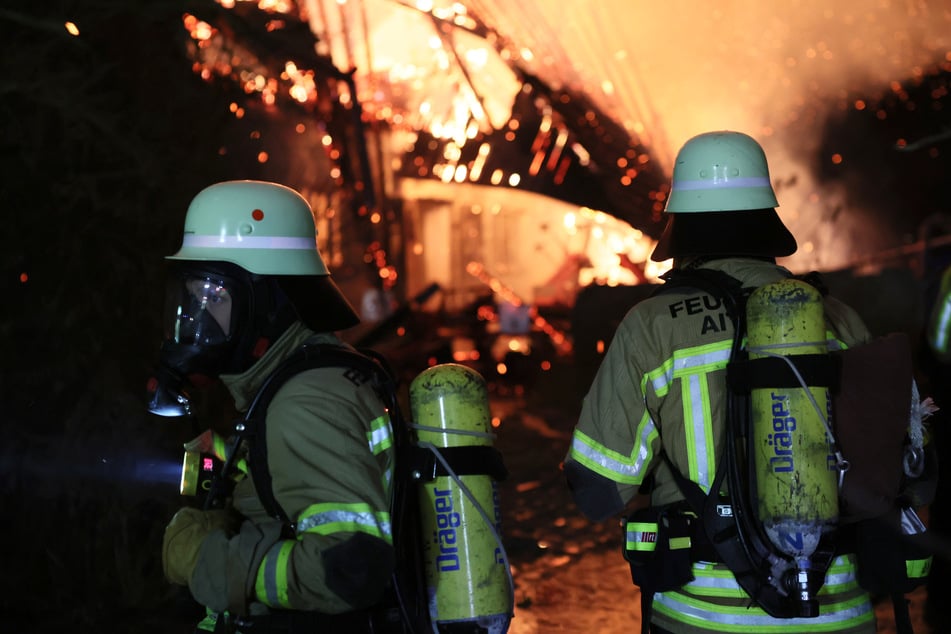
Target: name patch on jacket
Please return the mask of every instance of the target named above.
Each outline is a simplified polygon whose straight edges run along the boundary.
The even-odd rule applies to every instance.
[[[723,310],[722,301],[718,298],[704,294],[679,300],[668,305],[669,312],[672,318],[676,319],[685,315],[692,316],[703,314],[703,318],[701,326],[701,335],[711,333],[718,333],[725,330],[730,322],[726,314]]]

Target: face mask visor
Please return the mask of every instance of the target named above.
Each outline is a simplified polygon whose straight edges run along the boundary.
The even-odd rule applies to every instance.
[[[233,291],[236,285],[222,276],[191,272],[185,272],[170,279],[167,287],[165,309],[165,333],[167,342],[179,345],[212,348],[229,343],[235,330],[234,318],[235,314]]]

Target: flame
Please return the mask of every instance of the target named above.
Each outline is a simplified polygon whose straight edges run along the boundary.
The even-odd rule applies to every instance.
[[[898,242],[864,220],[862,210],[849,208],[847,191],[810,182],[814,167],[801,157],[811,157],[828,110],[876,108],[876,97],[887,93],[908,100],[901,83],[951,59],[951,15],[938,3],[921,0],[907,3],[809,0],[786,5],[773,3],[723,3],[705,6],[688,16],[675,3],[645,5],[624,0],[564,3],[481,0],[472,12],[463,2],[443,0],[309,0],[217,0],[226,9],[247,1],[274,15],[268,30],[284,29],[283,17],[296,13],[307,20],[317,37],[318,52],[327,55],[337,68],[354,69],[357,95],[340,85],[339,103],[359,101],[368,117],[389,123],[394,149],[416,142],[418,130],[426,130],[457,150],[476,139],[479,131],[506,130],[515,137],[510,105],[523,86],[513,64],[557,88],[570,88],[590,96],[604,116],[613,118],[652,151],[613,158],[622,185],[633,185],[648,160],[670,168],[674,152],[692,135],[712,129],[734,128],[751,133],[765,146],[780,205],[779,213],[803,246],[786,264],[790,267],[828,269],[848,261],[874,244]],[[186,13],[183,21],[195,44],[196,71],[203,77],[230,76],[269,107],[283,98],[312,105],[318,100],[313,69],[302,69],[289,60],[280,77],[269,77],[248,52],[223,41],[214,27]],[[624,246],[594,252],[598,273],[589,273],[586,282],[629,283],[632,278],[652,280],[668,265],[652,263],[635,248]],[[548,119],[538,138],[551,149],[547,154],[538,146],[527,176],[549,170],[559,184],[569,164],[561,156],[570,150],[587,166],[595,159]],[[465,166],[450,154],[432,173],[444,183],[457,184],[481,179],[490,147],[483,143],[477,160]],[[493,185],[518,187],[526,175],[498,170],[487,176]],[[663,210],[666,190],[651,193],[653,210]],[[825,159],[836,165],[848,162],[847,153],[836,150]],[[907,150],[910,141],[899,138],[897,146]],[[430,176],[425,165],[418,166],[420,177]],[[825,218],[838,216],[834,228]]]

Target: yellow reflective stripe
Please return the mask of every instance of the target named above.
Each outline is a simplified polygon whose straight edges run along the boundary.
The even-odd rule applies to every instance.
[[[376,457],[393,448],[393,438],[391,422],[387,413],[371,421],[370,425],[370,429],[367,433],[367,438],[369,450]],[[390,464],[382,475],[382,483],[385,491],[389,492],[391,486],[393,474],[393,466],[391,460]]]
[[[227,459],[228,451],[226,439],[217,433],[212,433],[212,449],[213,455],[221,461],[225,461]]]
[[[225,463],[230,452],[234,448],[228,446],[227,440],[218,433],[212,433],[212,453],[215,457]],[[232,464],[243,474],[247,474],[248,470],[246,460],[242,458],[237,460]]]
[[[693,566],[694,579],[681,588],[695,595],[702,596],[730,598],[748,598],[744,590],[740,587],[735,578],[725,564],[716,564],[709,562],[695,562]],[[854,559],[852,555],[840,555],[835,558],[830,566],[819,594],[841,594],[854,591],[860,588],[857,581]]]
[[[657,523],[649,522],[628,522],[626,528],[626,550],[646,552],[655,550],[657,537]]]
[[[258,569],[255,582],[255,594],[260,601],[271,607],[280,607],[287,608],[291,607],[288,598],[288,564],[295,542],[291,540],[283,540],[274,544],[266,554]]]
[[[779,619],[770,616],[757,607],[720,605],[697,599],[680,592],[656,593],[653,606],[655,611],[674,621],[713,631],[733,632],[742,631],[767,634],[772,633],[800,634],[804,632],[823,632],[838,631],[873,620],[875,616],[867,593],[844,601],[820,606],[820,615],[813,618],[801,618]]]
[[[671,357],[655,369],[647,373],[642,381],[643,389],[648,383],[659,398],[668,393],[675,379],[680,379],[688,460],[688,478],[699,484],[705,492],[709,491],[715,471],[715,448],[713,435],[712,410],[707,373],[726,368],[733,342],[728,339],[709,344],[676,350]]]
[[[859,587],[856,574],[854,555],[838,555],[833,561],[827,572],[824,584],[820,592],[831,594],[855,590]]]
[[[669,358],[659,367],[645,374],[642,384],[642,392],[646,383],[650,384],[652,389],[658,397],[662,397],[666,395],[672,382],[673,376],[673,366],[674,362],[673,358]]]
[[[655,369],[647,373],[645,378],[659,398],[666,395],[674,379],[687,377],[698,374],[704,374],[726,367],[732,346],[732,340],[724,340],[710,344],[675,350],[672,356]]]
[[[706,373],[725,368],[729,358],[732,345],[732,341],[728,339],[721,341],[675,351],[673,355],[673,378],[699,373]]]
[[[843,341],[837,338],[836,334],[832,330],[827,330],[826,333],[827,349],[830,351],[846,350],[849,346]]]
[[[906,573],[909,579],[920,579],[928,576],[932,563],[933,557],[929,556],[923,559],[911,560],[906,560]]]
[[[691,541],[689,536],[684,536],[686,537],[673,538],[669,540],[669,546],[670,550],[674,550],[689,549],[691,546]]]
[[[391,448],[393,440],[390,428],[389,417],[384,415],[373,420],[370,424],[370,430],[367,434],[369,449],[373,455],[378,455]]]
[[[206,607],[206,615],[196,626],[196,630],[201,631],[214,632],[219,617],[218,613],[214,612],[209,608]]]
[[[643,480],[644,472],[653,455],[651,449],[652,443],[658,434],[655,428],[646,411],[637,430],[637,441],[632,449],[632,454],[627,456],[612,450],[597,442],[591,437],[576,429],[573,434],[569,457],[592,471],[618,483],[639,485]]]
[[[688,477],[702,488],[704,492],[709,492],[715,472],[714,441],[713,437],[712,412],[710,400],[709,383],[705,374],[692,374],[681,379],[684,417],[684,428],[687,445],[688,466],[689,470]]]
[[[693,566],[694,579],[683,586],[682,590],[697,596],[728,599],[742,599],[749,603],[749,597],[738,584],[734,576],[724,564],[716,564],[708,562],[695,562]]]
[[[696,562],[693,567],[694,578],[677,591],[666,593],[656,606],[659,612],[678,622],[688,622],[707,631],[800,633],[813,630],[802,625],[786,626],[786,622],[817,625],[815,631],[838,631],[863,624],[872,618],[871,606],[864,607],[868,600],[867,592],[858,586],[853,555],[842,555],[834,558],[819,595],[821,604],[819,617],[815,619],[774,619],[756,606],[750,607],[751,600],[725,565],[708,562]],[[691,615],[694,620],[682,617],[681,613]],[[713,622],[702,623],[703,618]]]
[[[298,516],[297,534],[311,533],[323,535],[358,532],[368,534],[382,539],[388,543],[392,543],[391,521],[389,513],[384,511],[375,511],[366,503],[343,504],[327,503],[319,503],[308,507]]]

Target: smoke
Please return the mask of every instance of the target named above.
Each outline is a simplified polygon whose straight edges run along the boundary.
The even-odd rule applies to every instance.
[[[845,183],[818,184],[815,176],[832,157],[820,154],[824,126],[831,115],[853,107],[855,98],[870,100],[893,91],[893,83],[916,77],[944,61],[951,50],[951,8],[945,3],[916,0],[854,0],[831,3],[824,0],[795,0],[779,3],[738,0],[709,3],[675,0],[655,4],[625,0],[513,3],[502,0],[483,0],[469,4],[509,39],[533,53],[524,65],[547,81],[585,91],[620,122],[653,146],[655,158],[670,168],[677,149],[694,134],[719,129],[743,130],[758,139],[766,149],[774,182],[779,183],[780,213],[800,240],[800,252],[788,262],[796,268],[835,268],[870,250],[895,246],[901,239],[888,224],[869,222],[865,211],[855,207]]]

